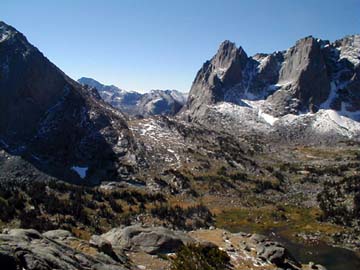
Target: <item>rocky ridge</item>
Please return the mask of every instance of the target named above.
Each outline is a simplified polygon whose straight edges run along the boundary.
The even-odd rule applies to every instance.
[[[307,140],[314,135],[323,137],[359,138],[360,130],[359,81],[360,35],[352,35],[336,41],[332,43],[312,37],[307,37],[298,41],[293,47],[285,51],[268,54],[257,54],[249,58],[242,47],[238,47],[230,41],[224,41],[215,56],[204,64],[197,74],[192,86],[186,106],[181,113],[185,119],[219,129],[227,129],[231,126],[236,126],[229,132],[245,134],[257,133],[282,138],[298,139],[291,132],[299,133]],[[306,126],[304,131],[300,126]],[[327,123],[322,125],[322,120]]]
[[[130,119],[103,101],[94,89],[82,86],[70,79],[52,64],[17,31],[2,23],[0,43],[1,61],[0,85],[1,105],[5,113],[0,115],[0,156],[1,180],[7,180],[16,198],[24,201],[24,192],[16,188],[12,180],[34,184],[33,180],[61,179],[82,184],[97,184],[101,181],[110,181],[99,187],[107,191],[135,188],[140,192],[130,194],[137,197],[139,205],[130,207],[122,201],[120,206],[94,191],[91,198],[99,198],[97,204],[86,202],[86,212],[92,211],[91,217],[101,214],[102,218],[113,221],[107,210],[114,208],[126,215],[131,211],[134,217],[132,221],[140,223],[144,220],[151,223],[152,205],[143,205],[145,193],[160,192],[168,196],[169,204],[177,196],[176,200],[204,201],[215,208],[234,206],[239,208],[252,207],[252,212],[262,206],[265,212],[257,216],[252,225],[257,224],[276,202],[297,205],[310,212],[318,207],[317,197],[327,181],[344,181],[325,190],[323,202],[335,193],[341,210],[353,203],[346,213],[350,218],[350,224],[358,224],[357,207],[358,189],[348,194],[349,181],[344,176],[358,175],[358,150],[351,140],[358,139],[357,104],[358,75],[357,36],[348,37],[334,44],[307,38],[288,51],[277,54],[265,61],[266,55],[257,55],[249,59],[245,52],[229,42],[223,44],[219,55],[203,67],[196,80],[203,88],[194,92],[185,112],[190,122],[160,116],[143,119]],[[263,268],[263,256],[269,257],[268,267],[273,267],[271,256],[288,256],[283,249],[270,241],[262,240],[257,244],[250,245],[250,253],[244,253],[243,258],[258,256],[255,263]],[[59,202],[55,199],[40,204],[31,197],[25,200],[27,207],[36,206],[38,211],[28,212],[59,223],[58,214],[52,205],[67,199],[62,189]],[[313,96],[306,86],[312,75],[306,71],[317,72],[324,64],[328,72],[319,74],[319,86],[328,78],[339,78],[330,82],[330,93],[326,89]],[[293,147],[293,144],[273,144],[274,140],[297,142],[302,138],[304,145],[339,141],[339,133],[346,142],[341,144],[328,144],[330,149]],[[340,238],[332,243],[352,242],[347,247],[358,250],[357,230],[347,235],[337,227],[335,232],[324,232]],[[92,243],[113,258],[109,243],[99,235],[92,238]],[[290,221],[292,209],[285,211],[276,210],[273,219],[275,224]],[[334,222],[343,221],[343,213],[334,205],[328,209],[328,220]],[[249,79],[252,60],[257,61],[262,72],[256,82]],[[79,191],[70,193],[69,197],[85,204],[90,193]],[[140,240],[129,238],[135,244],[133,256],[137,259],[140,251],[147,258],[155,259],[137,244]],[[339,55],[334,58],[337,64],[329,63],[325,56],[326,48]],[[3,194],[5,199],[0,201],[0,207],[9,209],[13,198]],[[320,228],[330,226],[319,221],[320,215],[313,218],[311,225]],[[156,244],[158,234],[150,233],[150,249]],[[280,79],[294,79],[290,87],[278,83]],[[275,112],[268,105],[278,103],[281,111]],[[169,212],[179,208],[167,208],[160,205],[159,211]],[[200,227],[195,223],[188,227],[185,219],[182,229]],[[45,205],[53,211],[52,216],[46,217]],[[164,215],[158,215],[157,224],[164,224]],[[146,231],[135,229],[143,237],[148,237]],[[264,251],[262,244],[271,246],[271,252]],[[292,66],[304,68],[305,76]],[[51,193],[50,187],[46,186],[42,194]],[[239,89],[246,89],[247,97],[243,97]],[[21,212],[25,206],[20,203],[16,211]],[[295,267],[300,267],[290,258],[286,258]],[[284,57],[294,64],[282,63]],[[220,67],[214,74],[213,64]],[[93,220],[85,219],[91,228]],[[18,73],[23,80],[14,80]],[[181,206],[178,215],[185,215]],[[184,221],[175,215],[174,221]],[[321,57],[317,56],[319,43]],[[142,212],[134,210],[143,207]],[[241,78],[237,77],[241,69]]]
[[[42,234],[34,230],[14,229],[4,231],[0,236],[0,261],[2,266],[10,270],[26,269],[33,270],[62,269],[66,270],[77,269],[92,269],[96,270],[119,269],[148,269],[152,270],[167,269],[170,265],[171,259],[164,260],[164,257],[173,258],[181,247],[191,242],[200,245],[210,245],[225,251],[230,257],[229,269],[270,269],[326,269],[322,266],[312,264],[302,265],[291,256],[287,249],[278,243],[268,240],[265,236],[239,233],[234,234],[221,230],[203,230],[193,231],[187,234],[177,231],[173,231],[158,227],[146,228],[138,226],[116,228],[106,234],[99,236],[94,235],[89,241],[79,239],[73,236],[70,232],[62,230],[49,231]],[[164,254],[158,258],[156,254]]]
[[[186,102],[186,96],[182,93],[176,90],[152,90],[147,93],[140,93],[133,91],[127,91],[112,85],[108,86],[104,85],[93,79],[82,77],[77,81],[83,85],[87,85],[91,87],[96,88],[103,100],[110,104],[121,111],[126,113],[131,116],[143,117],[147,117],[155,115],[164,115],[173,116],[181,109]]]
[[[17,155],[49,174],[68,181],[79,182],[86,178],[89,184],[94,184],[109,177],[127,178],[134,169],[137,162],[138,147],[127,125],[124,115],[102,101],[97,92],[82,86],[68,77],[45,57],[40,51],[30,44],[22,34],[12,27],[0,21],[1,40],[0,45],[0,106],[2,110],[0,118],[0,147],[13,155]]]

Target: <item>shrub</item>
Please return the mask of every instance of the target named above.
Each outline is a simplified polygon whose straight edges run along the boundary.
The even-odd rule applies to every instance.
[[[9,205],[8,201],[7,201],[1,197],[0,198],[0,220],[5,221],[5,222],[10,221],[13,217],[15,213],[15,208],[11,205]]]
[[[109,199],[109,203],[112,210],[117,213],[122,213],[123,211],[122,206],[118,203],[117,202],[113,197],[110,197]]]
[[[184,246],[176,253],[176,257],[172,261],[171,270],[220,270],[227,269],[230,261],[230,258],[225,251],[222,251],[215,246],[207,246],[191,244],[190,245]]]

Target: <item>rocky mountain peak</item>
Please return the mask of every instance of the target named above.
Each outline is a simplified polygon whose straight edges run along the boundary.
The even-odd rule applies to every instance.
[[[186,101],[186,96],[178,91],[169,89],[165,90],[153,89],[146,93],[139,93],[135,91],[127,91],[119,88],[113,85],[105,85],[95,80],[96,79],[82,77],[77,81],[83,85],[87,85],[97,90],[102,99],[120,111],[124,112],[130,116],[141,117],[147,117],[153,115],[174,115],[182,108]]]
[[[353,68],[359,68],[360,66],[360,35],[348,35],[350,36],[345,36],[345,37],[334,42],[334,47],[338,50],[340,54],[339,57],[348,61],[355,67]]]
[[[244,50],[240,47],[239,48],[232,42],[226,40],[220,44],[220,46],[215,56],[211,60],[204,63],[202,68],[198,73],[191,88],[187,104],[187,108],[191,109],[195,116],[197,110],[203,111],[202,104],[214,104],[225,99],[226,89],[227,89],[241,82],[243,71],[246,67],[248,61],[248,57]]]
[[[241,47],[237,48],[236,44],[227,40],[220,44],[220,46],[217,52],[217,53],[212,60],[213,65],[219,68],[229,68],[229,66],[233,63],[238,61],[241,59],[247,58],[247,56],[245,52]]]
[[[87,178],[89,184],[98,182],[111,176],[115,178],[120,176],[120,171],[127,170],[130,163],[134,161],[135,156],[130,154],[135,149],[134,142],[123,115],[106,104],[95,94],[71,79],[52,63],[19,32],[2,22],[1,29],[3,42],[0,42],[0,148],[12,154],[18,155],[50,174],[69,181],[79,181],[76,169],[81,168],[89,172],[80,178]],[[119,161],[117,166],[115,160]]]
[[[20,55],[24,58],[25,58],[29,55],[31,51],[36,51],[41,54],[37,49],[30,44],[25,36],[13,27],[9,25],[2,21],[0,21],[0,43],[3,49],[3,54],[7,53],[6,48],[11,47],[16,54]]]
[[[101,92],[109,92],[115,94],[125,91],[126,90],[121,89],[114,85],[105,85],[99,82],[92,78],[85,77],[81,77],[83,78],[78,79],[78,82],[83,85],[87,85],[96,89]]]
[[[278,111],[274,114],[282,115],[293,112],[315,112],[320,108],[320,104],[325,101],[329,94],[330,88],[330,83],[327,72],[324,56],[321,50],[321,43],[317,41],[314,37],[310,36],[298,41],[295,46],[286,51],[280,72],[278,85],[285,86],[280,88],[287,91],[285,93],[279,92],[274,94],[270,99],[274,104],[273,108]],[[292,108],[289,110],[286,108]]]
[[[1,21],[0,22],[0,39],[1,43],[3,41],[12,35],[19,33],[14,28],[6,24],[5,22]]]
[[[288,125],[290,118],[293,123],[297,118],[301,123],[309,114],[314,119],[321,119],[328,115],[334,126],[347,129],[345,133],[357,137],[358,123],[353,124],[354,128],[350,127],[353,120],[360,121],[360,80],[360,39],[358,35],[348,36],[333,43],[310,36],[298,40],[294,46],[285,51],[279,51],[269,54],[258,53],[249,58],[241,47],[237,48],[234,43],[227,41],[223,42],[214,57],[205,63],[197,74],[190,91],[186,109],[181,113],[187,120],[215,126],[214,119],[225,118],[231,115],[240,123],[237,128],[253,129],[257,124],[258,119],[267,123],[265,127],[257,127],[263,130],[272,130],[274,123],[278,122],[277,130],[282,129],[281,125]],[[319,128],[319,132],[324,133],[325,127]],[[279,121],[284,117],[289,119],[283,122]],[[316,128],[308,128],[317,133]]]

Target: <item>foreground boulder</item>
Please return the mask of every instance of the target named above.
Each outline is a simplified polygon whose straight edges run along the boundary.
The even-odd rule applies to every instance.
[[[63,230],[59,229],[57,230],[51,230],[44,233],[43,232],[43,236],[44,236],[53,240],[63,240],[68,238],[73,237],[72,233],[66,230]]]
[[[265,262],[269,262],[279,267],[282,267],[288,269],[296,269],[301,268],[301,264],[295,260],[287,249],[278,242],[271,241],[264,236],[255,234],[249,238],[248,244],[251,248],[256,250],[256,254],[258,258],[259,258]]]
[[[123,228],[115,228],[102,235],[93,235],[89,241],[78,239],[69,232],[64,230],[53,230],[42,234],[35,230],[29,229],[17,229],[7,230],[0,234],[0,269],[13,270],[48,270],[52,269],[63,270],[117,270],[146,269],[150,270],[171,269],[173,260],[163,258],[168,255],[170,259],[181,255],[183,260],[194,260],[202,263],[204,258],[194,257],[194,253],[188,251],[198,246],[197,251],[207,251],[211,250],[218,255],[217,248],[226,253],[225,257],[230,261],[229,269],[261,269],[278,270],[282,269],[301,270],[308,270],[313,269],[324,270],[325,268],[314,263],[302,264],[295,260],[284,246],[261,235],[241,233],[233,234],[227,231],[218,229],[193,231],[186,233],[171,230],[161,227],[144,227],[136,225]],[[162,253],[162,256],[155,256]],[[185,249],[180,249],[186,245]]]
[[[304,264],[297,261],[284,246],[277,242],[270,240],[265,236],[257,234],[240,233],[234,234],[224,230],[218,229],[212,230],[199,230],[188,233],[197,241],[208,241],[214,244],[227,253],[230,258],[230,262],[233,267],[232,269],[272,269],[281,270],[279,269],[296,270],[325,269],[325,267],[314,263]]]
[[[68,233],[64,231],[51,231],[43,235],[36,231],[31,229],[14,229],[0,235],[0,261],[1,269],[14,270],[22,269],[33,270],[50,270],[54,269],[69,270],[96,269],[98,270],[113,269],[121,270],[130,269],[130,266],[118,260],[113,258],[94,248],[91,248],[86,242],[73,237]]]
[[[147,228],[136,225],[123,228],[115,228],[101,236],[103,238],[110,242],[113,246],[117,248],[130,250],[135,251],[143,251],[149,254],[168,253],[172,253],[177,251],[182,245],[194,242],[194,240],[185,234],[179,231],[174,231],[161,227],[155,227]]]

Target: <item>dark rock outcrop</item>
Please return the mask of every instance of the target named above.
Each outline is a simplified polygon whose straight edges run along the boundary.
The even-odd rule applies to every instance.
[[[17,270],[25,269],[32,270],[49,270],[53,269],[66,270],[97,269],[115,269],[120,270],[131,269],[130,265],[119,260],[113,258],[96,249],[91,249],[86,242],[73,237],[68,239],[61,237],[49,238],[34,230],[14,229],[6,233],[0,234],[0,261],[1,265],[4,269]],[[74,243],[85,250],[90,251],[91,255],[70,247]],[[56,236],[56,233],[53,232],[46,235]],[[60,233],[63,237],[65,233]]]
[[[248,242],[251,247],[255,249],[258,258],[266,262],[269,262],[279,267],[286,269],[297,269],[301,268],[301,264],[294,259],[291,255],[289,251],[283,246],[280,243],[269,240],[264,236],[255,234],[250,237]]]
[[[0,147],[12,154],[21,156],[42,170],[61,179],[78,182],[85,178],[90,185],[109,178],[115,179],[129,176],[136,161],[136,152],[137,147],[123,115],[103,102],[96,91],[87,89],[71,79],[53,64],[18,31],[4,22],[0,22],[0,106],[1,110],[0,119]],[[81,175],[76,168],[82,168],[86,171],[86,175]]]
[[[242,71],[245,69],[248,61],[248,57],[242,48],[237,48],[234,43],[225,40],[221,45],[216,55],[211,60],[206,62],[197,74],[190,91],[186,107],[190,112],[191,118],[196,118],[204,113],[205,109],[204,106],[224,100],[229,89],[231,87],[240,83],[243,79]]]
[[[295,113],[303,111],[315,112],[319,109],[321,104],[327,99],[330,91],[330,81],[327,72],[324,57],[321,51],[321,44],[312,37],[307,37],[297,42],[295,46],[289,49],[284,55],[284,61],[280,71],[278,84],[282,86],[272,95],[268,99],[273,109],[273,115],[282,115],[290,113]]]

